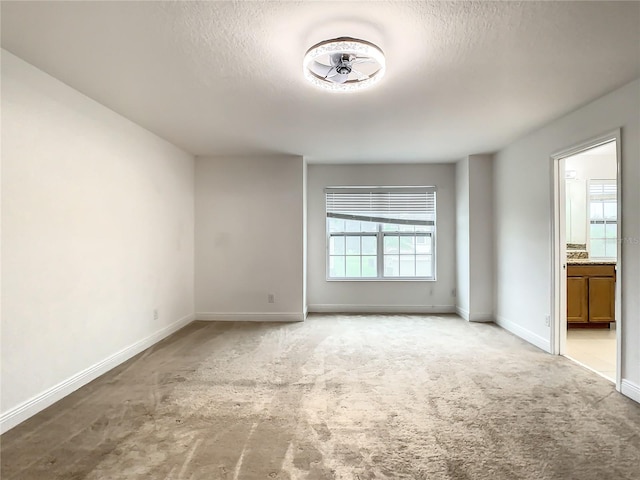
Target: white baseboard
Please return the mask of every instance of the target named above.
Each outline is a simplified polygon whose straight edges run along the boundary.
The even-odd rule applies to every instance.
[[[549,353],[551,352],[551,344],[550,339],[544,338],[501,316],[496,315],[494,320],[496,324],[517,336],[541,349]]]
[[[640,386],[635,384],[628,380],[622,378],[620,392],[624,395],[639,403],[640,403]]]
[[[344,304],[310,304],[308,307],[309,312],[318,313],[387,313],[391,314],[396,313],[400,314],[404,313],[409,314],[432,314],[453,313],[457,312],[455,306],[451,305],[444,306],[442,305],[419,306],[413,305],[366,305]]]
[[[470,322],[480,322],[478,323],[487,322],[493,322],[494,320],[494,315],[491,313],[472,313],[474,314],[470,314],[469,319]]]
[[[254,322],[297,322],[304,321],[305,316],[302,312],[298,313],[294,312],[253,312],[231,313],[197,312],[195,315],[196,320],[209,321],[231,321]]]
[[[469,311],[458,306],[456,306],[456,313],[462,318],[467,321],[474,322],[494,322],[494,317],[492,313],[470,313]]]
[[[160,341],[193,321],[194,315],[190,314],[153,334],[123,349],[52,387],[0,415],[0,433],[4,433],[61,399],[112,369]]]

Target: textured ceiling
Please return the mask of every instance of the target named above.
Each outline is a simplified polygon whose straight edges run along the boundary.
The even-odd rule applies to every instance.
[[[640,76],[640,2],[627,2],[220,2],[2,2],[2,47],[189,152],[199,155],[241,155],[259,153],[286,153],[303,155],[313,162],[453,161],[465,155],[495,151],[519,136]],[[301,63],[306,49],[319,41],[340,36],[353,36],[374,42],[385,51],[388,69],[384,79],[372,89],[349,94],[329,92],[315,88],[303,78]]]

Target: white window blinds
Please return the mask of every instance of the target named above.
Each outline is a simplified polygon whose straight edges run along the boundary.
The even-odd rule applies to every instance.
[[[616,201],[617,193],[617,189],[616,180],[592,180],[589,187],[589,193],[591,201]]]
[[[370,222],[417,225],[435,225],[436,217],[436,194],[435,187],[333,187],[325,189],[327,217]]]

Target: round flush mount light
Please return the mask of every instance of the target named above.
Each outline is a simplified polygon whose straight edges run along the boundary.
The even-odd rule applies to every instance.
[[[381,49],[370,42],[349,37],[342,37],[324,41],[313,46],[306,52],[303,63],[304,75],[315,86],[334,91],[352,91],[370,87],[381,79],[385,72],[385,58]]]

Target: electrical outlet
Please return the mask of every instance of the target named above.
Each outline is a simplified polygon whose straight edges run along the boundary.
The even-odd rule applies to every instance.
[[[156,321],[159,317],[159,314],[158,309],[154,309],[153,314],[154,321],[155,319]]]
[[[451,290],[451,295],[452,297],[456,297],[456,290],[455,288]]]
[[[271,293],[269,294],[268,295],[268,303],[272,303],[271,304],[275,303],[275,295]]]
[[[545,317],[545,324],[548,328],[550,325],[550,317],[551,316],[547,315]]]

